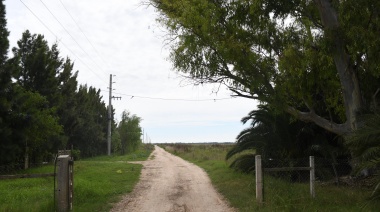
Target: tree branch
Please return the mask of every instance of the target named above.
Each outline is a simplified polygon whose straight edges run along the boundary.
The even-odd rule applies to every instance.
[[[250,95],[244,94],[241,92],[235,89],[231,88],[229,88],[232,92],[236,93],[236,95],[232,95],[230,96],[237,97],[242,97],[246,98],[253,99],[257,100],[258,98],[254,96]]]
[[[372,97],[373,104],[376,111],[378,105],[377,102],[376,97],[380,91],[380,88],[378,88]]]
[[[294,116],[300,120],[307,122],[313,122],[317,125],[333,133],[340,135],[345,135],[351,132],[350,126],[348,122],[346,122],[342,124],[338,124],[330,121],[320,116],[313,112],[303,112],[298,110],[293,107],[288,106],[285,110],[285,111]]]

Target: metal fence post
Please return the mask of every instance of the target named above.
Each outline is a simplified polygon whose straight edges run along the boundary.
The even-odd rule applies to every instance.
[[[315,198],[315,171],[314,156],[310,156],[310,193],[312,198]]]
[[[263,187],[262,174],[262,170],[261,155],[256,155],[255,158],[255,163],[256,181],[256,199],[259,204],[262,204],[263,200]]]

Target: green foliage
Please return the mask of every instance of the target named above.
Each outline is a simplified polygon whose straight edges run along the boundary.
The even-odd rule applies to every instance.
[[[227,160],[231,159],[233,161],[230,165],[235,168],[247,172],[254,171],[254,158],[256,154],[261,155],[263,159],[281,159],[284,165],[291,162],[291,159],[307,157],[311,155],[328,158],[335,162],[338,156],[345,156],[347,152],[338,137],[311,123],[306,123],[293,119],[288,113],[280,113],[267,105],[259,105],[257,110],[251,111],[248,116],[244,117],[241,122],[245,123],[251,121],[250,127],[242,131],[237,137],[236,143],[226,156]]]
[[[71,136],[68,141],[68,147],[73,146],[81,151],[81,157],[89,157],[104,154],[106,154],[106,143],[107,121],[108,123],[107,109],[104,102],[102,101],[102,97],[100,94],[100,90],[92,87],[87,88],[87,84],[83,86],[80,86],[75,96],[75,105],[76,103],[75,112],[74,126],[71,130]]]
[[[132,116],[128,111],[124,111],[122,115],[122,119],[118,125],[117,129],[119,133],[121,145],[120,154],[124,154],[126,153],[135,151],[139,146],[142,142],[141,140],[142,130],[140,126],[141,118],[133,114]]]
[[[119,153],[121,152],[122,148],[121,140],[119,131],[118,129],[114,129],[116,130],[112,131],[112,138],[111,142],[112,152]]]
[[[380,6],[378,1],[365,0],[331,1],[326,0],[310,1],[286,1],[258,0],[248,1],[162,0],[149,0],[150,5],[156,8],[160,15],[159,22],[167,28],[171,49],[170,56],[174,69],[193,80],[194,84],[211,83],[220,83],[226,85],[235,95],[255,99],[289,113],[301,120],[313,122],[322,127],[340,135],[350,132],[355,128],[356,114],[362,110],[369,110],[374,102],[372,97],[378,88],[380,76],[379,47],[380,39],[378,35],[380,20],[377,10]],[[323,20],[327,17],[336,17],[337,23]]]
[[[61,58],[57,43],[49,46],[43,35],[33,34],[27,30],[22,35],[21,39],[17,42],[17,46],[12,48],[13,56],[8,59],[7,55],[9,46],[8,37],[9,33],[6,28],[5,11],[3,1],[1,1],[0,8],[0,139],[0,165],[21,163],[29,158],[30,163],[38,163],[51,160],[52,155],[59,149],[75,149],[81,152],[81,157],[87,157],[106,153],[106,130],[108,120],[107,109],[100,94],[100,90],[86,85],[78,87],[77,77],[79,72],[73,73],[74,63],[68,58]]]
[[[3,2],[5,1],[3,0],[1,0],[0,5],[0,66],[3,66],[7,59],[7,55],[9,46],[9,42],[8,37],[9,33],[6,27],[7,22],[5,17],[6,15],[5,6]]]
[[[44,159],[46,150],[50,150],[53,146],[53,142],[50,142],[58,137],[62,132],[62,127],[58,122],[58,118],[55,111],[55,108],[47,108],[48,102],[46,98],[35,92],[25,90],[25,89],[17,85],[13,85],[11,90],[12,94],[12,106],[6,120],[12,132],[6,139],[2,140],[1,157],[1,164],[13,162],[21,157],[27,150],[32,163],[40,162]]]
[[[59,135],[62,131],[62,127],[58,123],[58,117],[56,117],[55,109],[47,107],[48,102],[45,97],[42,96],[38,93],[33,93],[35,92],[21,90],[15,101],[18,107],[13,110],[22,112],[16,115],[20,116],[24,116],[26,121],[25,136],[27,140],[36,145],[40,145],[49,138],[55,136]]]
[[[367,0],[355,1],[347,1],[340,5],[339,15],[341,19],[343,35],[349,45],[347,45],[349,53],[353,56],[353,59],[358,67],[358,70],[365,70],[360,74],[366,75],[368,74],[374,76],[378,79],[380,75],[380,70],[379,61],[375,58],[378,58],[380,50],[380,39],[377,32],[380,26],[380,18],[378,12],[380,5],[378,1]],[[370,80],[364,82],[370,82],[373,80],[367,79]],[[363,82],[362,85],[368,87]]]
[[[56,116],[55,109],[47,107],[48,103],[45,97],[41,96],[40,94],[29,91],[25,91],[20,87],[21,91],[17,94],[16,93],[17,99],[14,99],[15,107],[12,111],[16,112],[14,119],[19,119],[24,122],[22,127],[19,128],[18,133],[23,133],[23,141],[28,148],[32,156],[37,157],[37,155],[41,155],[46,148],[49,149],[52,147],[52,143],[47,143],[51,140],[58,136],[62,133],[62,126],[58,122],[58,117]],[[41,159],[33,162],[42,162]]]
[[[61,69],[62,61],[59,57],[59,53],[56,44],[50,49],[41,35],[31,35],[28,30],[23,35],[22,39],[18,43],[18,47],[13,48],[14,56],[6,61],[4,68],[12,79],[7,85],[6,96],[0,96],[2,101],[8,101],[8,107],[3,120],[4,120],[8,127],[7,131],[8,135],[1,144],[4,151],[2,155],[0,163],[19,162],[24,155],[29,156],[30,162],[39,163],[45,160],[50,160],[51,152],[62,146],[62,141],[63,127],[60,122],[60,119],[57,113],[57,108],[59,108],[59,100],[60,92],[58,86],[64,84],[58,80],[58,76]]]
[[[2,144],[5,143],[9,144],[10,140],[9,138],[12,133],[12,130],[9,121],[10,117],[9,115],[9,111],[11,107],[11,97],[12,95],[10,91],[11,83],[11,71],[7,68],[5,64],[7,60],[7,56],[9,45],[8,37],[9,33],[7,30],[6,25],[7,22],[5,18],[5,6],[2,0],[0,3],[0,145],[3,146]],[[1,153],[0,160],[5,157]]]
[[[23,33],[22,38],[17,42],[18,46],[13,48],[13,57],[7,61],[6,67],[12,75],[2,77],[2,81],[8,79],[9,87],[5,96],[1,96],[1,102],[9,101],[5,107],[5,122],[3,133],[7,135],[13,135],[2,144],[5,152],[15,148],[15,154],[4,154],[7,159],[0,162],[5,163],[10,161],[20,160],[25,151],[22,147],[27,146],[31,153],[53,154],[59,149],[69,149],[74,148],[80,151],[82,157],[86,157],[104,154],[106,149],[107,111],[99,90],[86,85],[78,87],[77,76],[79,72],[73,73],[73,64],[69,58],[64,59],[60,57],[57,43],[50,47],[42,35],[31,34],[28,30]],[[14,83],[10,83],[10,76],[12,76]]]
[[[25,88],[25,89],[40,93],[40,94],[48,99],[50,105],[54,105],[57,100],[59,92],[58,87],[60,83],[57,76],[62,67],[63,60],[59,56],[58,46],[55,43],[50,49],[47,42],[42,35],[32,35],[27,29],[23,34],[21,39],[17,42],[18,46],[12,49],[14,56],[11,60],[14,70],[14,77],[18,84]]]
[[[365,122],[365,126],[357,130],[351,135],[347,138],[348,142],[347,143],[352,152],[354,157],[359,161],[356,168],[358,172],[364,169],[373,169],[377,173],[379,173],[380,161],[380,114],[378,113],[373,114],[363,115],[362,118]],[[380,201],[380,178],[378,175],[377,179],[377,183],[378,183],[373,192],[371,199],[375,201]]]
[[[80,154],[80,150],[74,149],[72,150],[71,151],[71,155],[75,161],[80,160],[81,159]]]

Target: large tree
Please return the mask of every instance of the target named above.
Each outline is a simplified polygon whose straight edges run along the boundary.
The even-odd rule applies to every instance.
[[[10,96],[11,74],[10,70],[6,68],[7,55],[8,51],[9,45],[8,37],[9,33],[6,27],[5,10],[5,6],[2,0],[0,3],[0,137],[2,141],[9,134],[9,130],[7,124],[5,120],[10,108]]]
[[[7,22],[5,16],[6,15],[5,6],[3,2],[5,0],[1,0],[0,3],[0,65],[4,65],[7,59],[7,56],[9,45],[8,37],[9,33],[6,26],[7,24]]]
[[[141,140],[142,130],[141,126],[140,125],[142,119],[134,114],[130,114],[129,112],[125,111],[123,111],[122,115],[122,119],[118,125],[117,129],[119,133],[120,137],[121,146],[120,153],[123,154],[137,150],[137,149],[142,142]]]
[[[32,34],[27,30],[22,34],[22,38],[17,42],[17,46],[12,49],[14,56],[11,60],[14,67],[14,77],[18,84],[28,90],[37,92],[48,99],[50,106],[56,106],[59,98],[59,87],[60,83],[58,77],[63,68],[63,59],[59,57],[59,52],[57,44],[55,44],[50,48],[47,41],[45,40],[43,35],[37,34]]]
[[[340,135],[348,134],[359,127],[358,114],[372,109],[377,106],[380,81],[380,60],[376,59],[380,56],[380,19],[379,15],[380,2],[371,0],[350,0],[342,1],[320,0],[177,0],[149,0],[149,4],[154,6],[160,14],[159,20],[168,30],[168,41],[171,46],[171,58],[174,68],[197,83],[224,83],[235,95],[254,99],[270,104],[306,122],[313,122],[327,130]]]
[[[58,87],[59,91],[59,95],[56,101],[57,109],[57,113],[60,118],[59,121],[62,126],[64,130],[64,134],[63,138],[65,145],[73,135],[74,130],[77,126],[79,113],[78,106],[78,102],[76,97],[77,95],[77,88],[78,84],[77,80],[78,72],[72,73],[73,67],[74,65],[68,57],[65,62],[62,66],[62,70],[59,74],[58,79],[59,84]],[[66,148],[71,148],[70,146],[66,146]]]
[[[71,130],[68,142],[68,147],[73,146],[74,149],[79,149],[82,157],[89,157],[98,155],[105,154],[107,149],[106,142],[107,123],[108,121],[107,110],[104,101],[102,101],[102,97],[100,94],[100,90],[95,88],[91,86],[89,87],[86,85],[81,85],[76,95],[75,100],[76,112],[77,116]]]
[[[52,150],[55,150],[53,141],[62,134],[62,127],[58,122],[59,117],[57,116],[54,108],[47,107],[48,103],[47,98],[36,92],[29,91],[17,85],[14,85],[13,92],[14,96],[12,100],[12,117],[10,121],[12,128],[12,137],[11,135],[12,143],[14,148],[7,150],[16,152],[21,148],[23,148],[25,168],[28,168],[29,162],[34,163],[39,163],[47,159],[52,159],[48,157]],[[9,153],[5,153],[5,155],[10,155]]]
[[[2,0],[0,2],[0,148],[0,163],[1,165],[4,161],[8,161],[14,159],[14,157],[3,154],[10,151],[12,144],[10,139],[12,132],[10,121],[11,118],[10,113],[11,109],[12,89],[11,71],[7,68],[6,64],[9,45],[8,37],[9,33],[6,27],[7,22],[5,16],[6,15],[5,6]]]

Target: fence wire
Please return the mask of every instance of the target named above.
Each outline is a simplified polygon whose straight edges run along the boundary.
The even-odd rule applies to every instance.
[[[282,201],[296,205],[299,200],[307,198],[310,198],[310,170],[293,170],[289,169],[285,171],[273,171],[278,169],[273,168],[283,168],[288,167],[292,168],[301,167],[310,167],[310,162],[309,158],[289,159],[280,159],[268,158],[266,159],[262,159],[263,179],[263,188],[265,201],[268,203],[273,202],[279,203]],[[334,185],[335,186],[345,186],[369,189],[373,189],[378,182],[376,180],[380,170],[372,170],[367,173],[357,173],[353,171],[352,160],[348,159],[339,159],[331,160],[324,158],[314,157],[315,177],[315,186],[321,187]]]
[[[337,184],[341,178],[350,178],[352,173],[352,168],[348,159],[343,159],[331,160],[324,158],[314,157],[316,181],[325,182],[331,181],[335,181]],[[287,159],[276,159],[270,158],[262,160],[263,168],[271,168],[294,167],[310,167],[309,158]],[[309,171],[305,170],[295,170],[291,171],[287,171],[271,172],[266,173],[271,176],[286,180],[292,182],[296,182],[301,183],[309,181]]]

